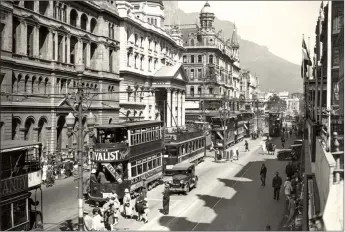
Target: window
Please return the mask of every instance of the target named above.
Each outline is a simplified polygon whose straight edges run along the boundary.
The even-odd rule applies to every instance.
[[[23,199],[13,203],[13,218],[14,226],[17,226],[23,223],[28,221],[27,208],[27,199]]]
[[[191,63],[194,63],[194,55],[191,55]]]
[[[148,170],[148,166],[147,162],[143,162],[143,173],[147,172]],[[145,158],[144,160],[146,160]]]
[[[198,78],[199,80],[202,79],[202,69],[198,69]]]
[[[131,170],[132,177],[138,176],[137,175],[137,167],[135,166],[136,162],[132,162],[131,165],[132,165]]]
[[[154,161],[150,160],[148,162],[148,168],[149,170],[153,169],[153,162]]]
[[[209,55],[209,64],[213,64],[213,55]]]
[[[142,164],[138,164],[137,169],[138,175],[142,174],[143,173],[143,169]]]
[[[333,66],[339,66],[339,59],[340,51],[339,47],[333,47],[333,55],[332,53],[333,57],[333,61],[332,59]]]
[[[190,79],[193,80],[194,80],[194,69],[191,69],[190,72]]]
[[[194,96],[194,87],[190,87],[190,95],[193,96]]]
[[[138,36],[139,35],[135,34],[135,45],[138,46]]]
[[[158,160],[154,159],[152,161],[153,168],[156,168],[157,166],[157,161]]]
[[[202,55],[198,55],[198,63],[202,63]]]
[[[201,95],[202,94],[202,90],[201,87],[198,87],[198,95]]]
[[[183,57],[183,63],[187,63],[187,56],[185,54]]]

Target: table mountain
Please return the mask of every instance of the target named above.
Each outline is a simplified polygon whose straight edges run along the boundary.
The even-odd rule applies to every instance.
[[[240,51],[240,55],[241,67],[249,70],[258,76],[260,83],[260,90],[262,91],[273,90],[278,91],[301,92],[303,87],[300,71],[300,66],[290,62],[282,58],[271,53],[268,48],[247,40],[241,39],[239,35]],[[174,21],[183,24],[194,24],[199,21],[199,12],[186,13],[180,9],[176,13],[177,17]],[[219,20],[216,16],[214,24],[216,31],[222,30],[225,38],[231,38],[234,26],[232,22],[223,20]],[[295,50],[299,48],[291,48]]]

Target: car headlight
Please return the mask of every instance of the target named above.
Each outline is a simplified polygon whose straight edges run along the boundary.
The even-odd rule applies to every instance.
[[[182,180],[181,179],[180,184],[184,184],[184,180]]]

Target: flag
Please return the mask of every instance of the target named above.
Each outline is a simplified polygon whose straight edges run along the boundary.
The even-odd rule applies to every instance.
[[[302,78],[306,77],[306,73],[308,68],[307,67],[307,66],[311,66],[312,64],[310,57],[309,52],[306,45],[304,38],[303,37],[302,46],[302,57],[301,72],[301,76]]]

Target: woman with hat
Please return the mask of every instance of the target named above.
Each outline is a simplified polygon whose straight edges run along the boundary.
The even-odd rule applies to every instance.
[[[124,192],[125,193],[124,196],[123,200],[124,206],[124,214],[125,218],[130,218],[132,217],[132,213],[131,198],[130,194],[128,189],[126,188]]]
[[[144,222],[147,223],[148,221],[148,216],[149,210],[148,199],[145,197],[142,203],[141,219],[144,219]]]
[[[113,204],[114,216],[114,225],[118,224],[119,215],[120,213],[119,209],[121,204],[120,203],[118,199],[118,197],[116,193],[112,193],[114,194],[111,196],[110,204],[114,203]]]
[[[105,229],[104,226],[103,219],[101,215],[101,212],[99,208],[94,208],[93,211],[93,216],[94,214],[92,222],[93,227],[92,230],[99,231],[101,231]]]

